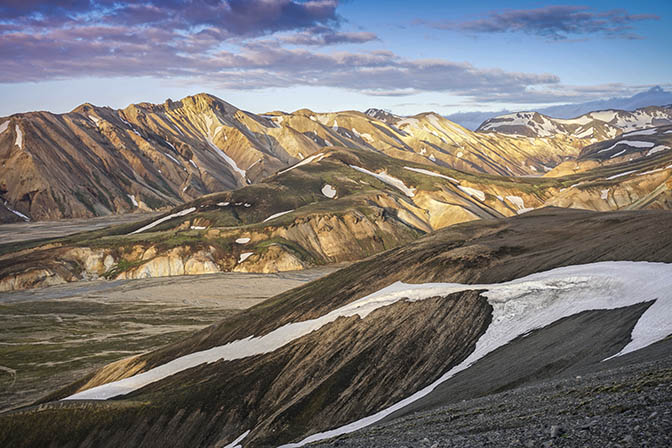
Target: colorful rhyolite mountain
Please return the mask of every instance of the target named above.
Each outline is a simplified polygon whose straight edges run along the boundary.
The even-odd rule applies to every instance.
[[[32,112],[0,118],[0,221],[39,220],[99,216],[141,210],[155,210],[177,205],[205,194],[235,189],[261,180],[330,146],[364,149],[430,166],[504,175],[540,175],[566,160],[575,158],[581,149],[595,140],[559,134],[526,139],[491,133],[474,133],[433,113],[426,113],[411,117],[401,117],[379,111],[319,113],[304,109],[291,113],[275,112],[259,115],[243,111],[211,95],[200,94],[158,105],[142,103],[119,110],[85,104],[68,113],[59,115],[46,112]]]

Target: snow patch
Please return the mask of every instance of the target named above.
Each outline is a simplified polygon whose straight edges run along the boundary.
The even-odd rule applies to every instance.
[[[610,180],[618,178],[624,176],[626,176],[635,172],[637,171],[635,170],[631,170],[633,171],[629,171],[618,174],[605,178],[605,180]]]
[[[264,220],[263,221],[263,222],[267,222],[284,215],[290,213],[294,211],[296,209],[293,209],[289,210],[277,213],[270,216]]]
[[[190,158],[189,162],[194,168],[198,169],[198,167],[195,162],[191,159]]]
[[[629,136],[643,135],[653,135],[657,133],[657,129],[655,128],[650,128],[652,129],[648,129],[632,132],[630,132],[626,134],[624,134],[624,136],[631,137]]]
[[[604,149],[598,151],[598,153],[606,152],[612,149],[621,144],[625,144],[632,147],[639,148],[652,148],[655,144],[651,142],[639,141],[630,141],[624,140],[622,141],[618,141],[608,148]]]
[[[463,186],[458,185],[458,188],[469,195],[473,197],[475,197],[481,201],[485,201],[485,193],[482,191],[474,188]]]
[[[139,229],[129,233],[130,234],[134,234],[141,233],[167,221],[176,217],[184,216],[196,210],[196,207],[192,207],[185,209],[167,216],[161,218]]]
[[[211,148],[222,158],[226,161],[228,165],[232,167],[234,171],[238,173],[246,181],[246,171],[239,168],[235,161],[219,148],[216,146],[209,136],[206,140]]]
[[[380,173],[376,173],[368,170],[364,168],[352,165],[348,165],[352,168],[365,174],[367,174],[376,178],[383,182],[396,188],[403,192],[403,193],[409,197],[414,197],[416,189],[407,187],[401,180],[389,175],[384,171]]]
[[[179,165],[181,165],[181,164],[178,160],[168,153],[163,153],[174,162]]]
[[[24,221],[29,222],[31,219],[29,217],[22,213],[9,207],[7,200],[6,202],[5,200],[4,205],[9,211],[23,219]]]
[[[239,238],[234,241],[238,244],[246,244],[250,242],[250,238]]]
[[[99,118],[92,115],[87,116],[97,125],[98,125],[101,120]]]
[[[190,226],[190,229],[193,230],[204,230],[207,228],[204,226],[195,226],[194,225]]]
[[[0,134],[4,133],[7,130],[10,123],[9,119],[1,124],[0,125]]]
[[[229,202],[218,202],[217,205],[221,207],[225,207],[229,205],[231,203]]]
[[[138,207],[139,205],[134,195],[128,194],[127,195],[131,201],[133,205],[133,206]]]
[[[246,253],[241,253],[239,257],[238,263],[241,263],[248,259],[248,258],[255,253],[251,252],[244,252]]]
[[[23,135],[21,130],[18,125],[15,125],[15,130],[16,134],[15,145],[20,148],[18,149],[23,149]]]
[[[601,190],[601,196],[600,196],[602,200],[607,200],[608,198],[609,189],[605,189]]]
[[[311,163],[312,161],[316,161],[319,162],[324,157],[324,153],[319,153],[308,157],[304,159],[292,166],[286,169],[280,171],[276,174],[282,174],[292,170],[298,167]]]
[[[670,149],[670,147],[663,145],[658,145],[651,149],[646,155],[647,157],[659,152],[664,151]]]
[[[335,188],[328,184],[326,184],[322,187],[321,191],[323,195],[329,198],[333,199],[336,195],[337,192]]]

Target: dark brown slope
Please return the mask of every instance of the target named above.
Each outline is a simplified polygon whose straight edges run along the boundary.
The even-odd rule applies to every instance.
[[[428,302],[426,307],[402,302],[377,311],[365,319],[341,319],[272,353],[231,362],[221,362],[195,368],[153,384],[128,396],[105,402],[48,403],[71,393],[143,371],[183,355],[254,335],[261,336],[285,324],[315,318],[397,281],[414,282],[436,281],[474,283],[500,282],[561,266],[611,260],[655,261],[672,262],[672,212],[658,211],[599,213],[573,210],[543,209],[515,218],[474,222],[453,226],[351,266],[301,288],[295,289],[198,333],[184,341],[149,354],[116,363],[51,396],[39,407],[0,416],[0,442],[14,446],[38,445],[53,440],[73,446],[117,446],[123,439],[146,446],[186,445],[197,446],[224,445],[248,429],[254,429],[244,446],[267,446],[298,439],[307,434],[329,428],[384,407],[394,397],[409,395],[463,357],[489,317],[489,311],[477,292]],[[600,318],[627,328],[640,308]],[[612,343],[597,354],[587,351],[569,363],[579,363],[617,349]],[[349,402],[358,403],[365,411],[348,407]],[[450,345],[453,338],[462,341],[459,348]],[[393,366],[375,370],[374,365]]]

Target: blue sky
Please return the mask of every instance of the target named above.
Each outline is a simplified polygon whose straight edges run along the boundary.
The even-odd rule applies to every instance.
[[[309,108],[320,111],[382,107],[404,115],[430,110],[445,114],[461,111],[520,109],[630,95],[656,85],[671,88],[672,58],[668,57],[672,38],[672,3],[668,1],[592,1],[543,4],[527,1],[472,1],[254,0],[179,0],[126,2],[117,0],[1,0],[0,5],[0,59],[5,67],[0,72],[0,116],[37,109],[65,112],[86,101],[115,108],[142,101],[159,102],[201,92],[210,92],[237,106],[255,112]]]

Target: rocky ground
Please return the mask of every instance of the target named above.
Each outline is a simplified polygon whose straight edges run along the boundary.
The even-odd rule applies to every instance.
[[[294,273],[274,274],[254,274],[232,273],[214,274],[195,277],[176,277],[136,280],[100,281],[63,285],[27,291],[0,294],[0,410],[27,404],[109,362],[156,348],[184,337],[208,325],[259,303],[267,298],[331,272],[334,268],[321,268]]]
[[[429,448],[464,447],[672,447],[672,345],[669,339],[641,356],[659,359],[629,364],[616,359],[608,368],[554,380],[543,381],[516,389],[456,403],[419,413],[310,446],[321,447],[371,448],[376,447],[425,447]]]

